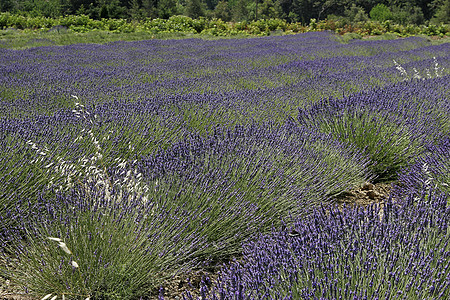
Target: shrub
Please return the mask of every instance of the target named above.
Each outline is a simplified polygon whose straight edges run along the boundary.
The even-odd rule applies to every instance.
[[[314,105],[310,108],[305,110],[300,110],[299,117],[299,121],[302,125],[315,128],[323,132],[330,133],[333,137],[345,142],[356,146],[370,156],[372,163],[369,167],[372,172],[377,175],[377,181],[391,180],[395,178],[397,172],[409,164],[415,157],[421,153],[420,138],[417,134],[405,128],[406,123],[406,119],[396,118],[388,111],[379,111],[377,108],[368,106],[360,102],[363,98],[350,97],[341,100],[333,99],[326,100]]]
[[[440,2],[436,9],[435,14],[431,20],[432,25],[433,24],[450,24],[450,13],[449,15],[450,7],[450,1],[446,0]]]
[[[413,196],[404,196],[401,206],[389,201],[382,207],[373,205],[365,209],[333,208],[318,210],[309,218],[302,218],[291,228],[287,227],[281,230],[273,230],[272,234],[259,236],[255,241],[248,243],[244,246],[244,255],[239,261],[224,267],[212,289],[203,284],[200,291],[201,299],[359,299],[367,298],[390,299],[444,299],[449,297],[450,255],[449,233],[450,207],[446,206],[448,196],[431,191],[427,192],[423,191],[419,199],[415,200]],[[192,295],[186,294],[187,299],[193,299]]]
[[[151,294],[167,278],[187,268],[195,267],[196,260],[193,254],[206,245],[193,231],[188,230],[184,221],[196,217],[194,212],[187,212],[181,208],[177,210],[166,210],[163,206],[157,207],[155,203],[142,202],[142,197],[138,198],[128,193],[114,198],[122,202],[115,203],[107,198],[105,194],[85,193],[79,191],[78,195],[74,193],[59,194],[54,200],[43,198],[31,208],[35,214],[22,219],[20,230],[26,233],[24,240],[16,239],[13,244],[2,248],[10,253],[6,256],[18,260],[3,275],[14,283],[25,287],[32,295],[41,296],[51,293],[60,295],[109,299],[134,299]],[[56,237],[62,240],[70,250],[63,252],[47,237]],[[73,261],[79,265],[74,268]],[[7,232],[13,234],[14,230]]]
[[[367,14],[363,8],[352,3],[351,7],[347,9],[345,9],[344,13],[347,18],[349,18],[350,22],[364,22],[369,21],[369,18]]]
[[[4,276],[23,286],[34,295],[40,296],[54,294],[62,296],[115,299],[135,299],[152,293],[164,279],[196,264],[196,259],[206,246],[205,242],[189,224],[202,221],[195,219],[204,217],[195,210],[185,210],[182,204],[176,207],[166,199],[149,199],[150,188],[142,181],[142,174],[127,168],[127,161],[119,158],[115,160],[118,166],[110,175],[103,164],[103,154],[98,138],[92,130],[83,130],[77,139],[88,139],[94,149],[90,155],[79,159],[77,165],[58,156],[46,166],[48,179],[47,189],[52,193],[41,193],[35,201],[5,208],[6,216],[16,221],[3,228],[1,243],[2,257],[8,260],[11,254],[17,263],[2,271]],[[28,140],[28,145],[36,152],[37,158],[30,163],[38,165],[51,155],[49,151]],[[78,118],[96,120],[77,102],[74,112]],[[59,242],[60,249],[56,246],[55,241]]]
[[[383,22],[387,20],[391,20],[392,18],[392,14],[390,10],[386,5],[382,4],[377,4],[376,6],[372,8],[369,14],[371,19],[376,21]]]

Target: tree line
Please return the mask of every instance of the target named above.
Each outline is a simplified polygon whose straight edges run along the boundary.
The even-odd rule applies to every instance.
[[[390,20],[396,23],[404,25],[409,24],[450,23],[450,0],[358,0],[354,1],[346,0],[93,0],[0,0],[0,11],[35,17],[37,16],[56,17],[67,15],[88,15],[91,19],[114,18],[121,18],[135,20],[140,20],[148,18],[157,18],[166,19],[174,15],[185,15],[195,19],[200,17],[220,19],[224,21],[246,21],[277,18],[292,22],[309,23],[311,19],[322,20],[326,18],[343,20],[349,22],[363,22],[370,19],[380,21]]]

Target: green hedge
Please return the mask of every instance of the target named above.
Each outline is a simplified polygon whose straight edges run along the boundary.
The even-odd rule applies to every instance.
[[[386,33],[396,33],[402,36],[421,34],[428,35],[449,35],[450,25],[437,25],[421,26],[409,25],[405,26],[391,23],[390,21],[380,22],[371,21],[348,24],[334,20],[317,21],[313,18],[308,26],[297,23],[288,23],[284,20],[276,19],[259,20],[248,22],[225,22],[219,19],[207,19],[203,18],[193,19],[186,16],[173,16],[168,19],[147,19],[139,22],[125,19],[108,19],[94,20],[85,15],[71,15],[53,19],[45,17],[28,17],[7,13],[0,13],[0,29],[14,28],[19,29],[42,30],[48,30],[56,26],[63,26],[75,32],[86,32],[94,30],[100,30],[125,33],[134,32],[164,33],[168,32],[201,33],[219,36],[228,36],[237,34],[268,35],[276,30],[286,33],[293,33],[311,31],[331,30],[340,34],[355,33],[362,35],[378,35]]]

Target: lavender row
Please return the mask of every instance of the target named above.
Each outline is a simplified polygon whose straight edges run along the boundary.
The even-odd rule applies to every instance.
[[[158,128],[152,123],[133,128],[129,122],[120,124],[129,131],[110,131],[94,130],[102,150],[101,167],[106,167],[107,174],[118,174],[122,172],[113,158],[119,157],[125,161],[135,161],[134,167],[146,184],[152,185],[151,198],[163,197],[167,194],[179,194],[178,204],[194,206],[200,203],[205,206],[221,205],[220,201],[228,198],[224,212],[244,199],[258,208],[259,217],[264,216],[266,220],[260,224],[266,226],[287,213],[304,214],[312,207],[349,188],[371,179],[373,175],[367,171],[368,158],[355,148],[331,139],[328,135],[316,133],[293,124],[282,126],[272,124],[239,126],[233,129],[216,127],[213,133],[206,136],[184,132],[183,140],[170,142],[166,139],[172,134],[168,128],[159,129],[160,137],[155,141]],[[89,140],[73,137],[68,132],[80,133],[74,130],[64,132],[58,124],[56,128],[44,126],[48,131],[44,134],[50,139],[39,141],[43,143],[52,139],[59,141],[47,144],[47,150],[30,147],[26,145],[15,149],[12,141],[4,141],[4,148],[10,151],[3,164],[4,195],[10,204],[25,197],[31,200],[53,181],[52,185],[58,187],[59,181],[63,180],[61,160],[71,164],[85,160],[91,161],[95,155],[89,154],[94,151]],[[78,181],[84,181],[88,175],[79,171],[76,175]],[[125,175],[113,175],[109,181],[121,181]],[[233,222],[245,224],[244,218],[236,218]],[[6,210],[9,219],[13,214]],[[145,132],[152,133],[151,140]],[[237,250],[239,245],[236,241],[234,246]],[[26,159],[33,159],[31,165]],[[252,230],[245,230],[251,236]],[[161,146],[166,142],[166,150]],[[151,152],[152,142],[155,149]],[[236,199],[236,193],[242,195]]]
[[[33,165],[47,171],[37,177],[46,179],[64,174],[46,189],[39,183],[42,190],[30,190],[38,196],[32,201],[19,191],[10,199],[13,203],[2,217],[12,223],[2,229],[1,249],[20,261],[19,265],[2,272],[38,295],[52,293],[82,296],[101,297],[107,293],[111,298],[132,299],[150,294],[165,278],[213,258],[224,258],[240,253],[242,243],[278,224],[283,216],[290,213],[297,215],[304,214],[318,202],[328,200],[327,192],[344,189],[354,180],[361,182],[365,180],[367,159],[345,145],[336,142],[330,143],[329,138],[292,125],[283,127],[265,126],[238,127],[232,130],[219,128],[207,138],[194,135],[155,155],[144,157],[137,162],[134,174],[125,168],[126,160],[109,167],[105,176],[98,163],[103,145],[98,142],[102,136],[92,136],[93,143],[99,147],[92,155],[81,161],[85,167],[71,171],[72,161],[62,163],[60,159],[35,161]],[[64,255],[48,237],[54,237],[70,249]],[[50,155],[49,151],[31,143],[31,149]],[[60,185],[69,186],[74,181],[70,189],[57,190]],[[55,283],[49,286],[44,284],[50,277]],[[76,181],[66,178],[66,174],[75,176]]]
[[[248,98],[265,99],[269,102],[280,94],[288,94],[297,100],[297,105],[301,105],[305,98],[309,101],[329,96],[339,96],[361,89],[388,84],[403,79],[392,60],[404,66],[410,77],[414,76],[413,66],[417,68],[422,76],[427,76],[425,69],[429,68],[432,76],[436,77],[433,67],[436,60],[444,70],[448,70],[448,44],[429,46],[419,38],[392,41],[345,44],[339,44],[330,33],[316,33],[287,37],[273,37],[243,40],[203,41],[199,40],[134,42],[130,43],[114,43],[107,45],[75,45],[64,47],[51,47],[17,51],[3,50],[2,57],[1,76],[3,115],[17,116],[38,113],[48,114],[71,107],[71,103],[67,101],[69,94],[77,95],[89,104],[121,100],[165,103],[175,96],[202,97],[209,103],[223,95],[242,105],[248,104]],[[414,65],[418,62],[424,65],[419,68]]]
[[[293,227],[274,231],[270,234],[261,236],[244,246],[244,256],[240,261],[224,267],[217,281],[212,285],[208,279],[204,281],[201,291],[202,299],[379,299],[445,299],[449,298],[450,272],[450,261],[449,230],[450,210],[447,204],[448,195],[424,190],[418,202],[412,195],[402,198],[402,206],[390,201],[383,207],[370,206],[366,209],[345,209],[316,210],[310,218],[300,219]],[[192,295],[188,294],[184,298],[192,299]]]

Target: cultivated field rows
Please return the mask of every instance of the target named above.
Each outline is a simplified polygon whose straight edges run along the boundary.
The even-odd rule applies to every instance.
[[[198,292],[202,299],[446,299],[450,297],[450,211],[448,198],[450,179],[450,43],[433,46],[420,36],[386,41],[354,41],[343,43],[329,31],[297,35],[208,41],[197,39],[143,41],[44,47],[21,50],[0,50],[0,276],[37,299],[148,299],[165,297],[162,285],[173,276],[239,258],[227,264],[213,284],[205,277]],[[362,186],[365,182],[392,183],[391,196],[369,208],[334,207],[335,200],[347,191]],[[188,293],[179,296],[188,299],[198,297]]]

